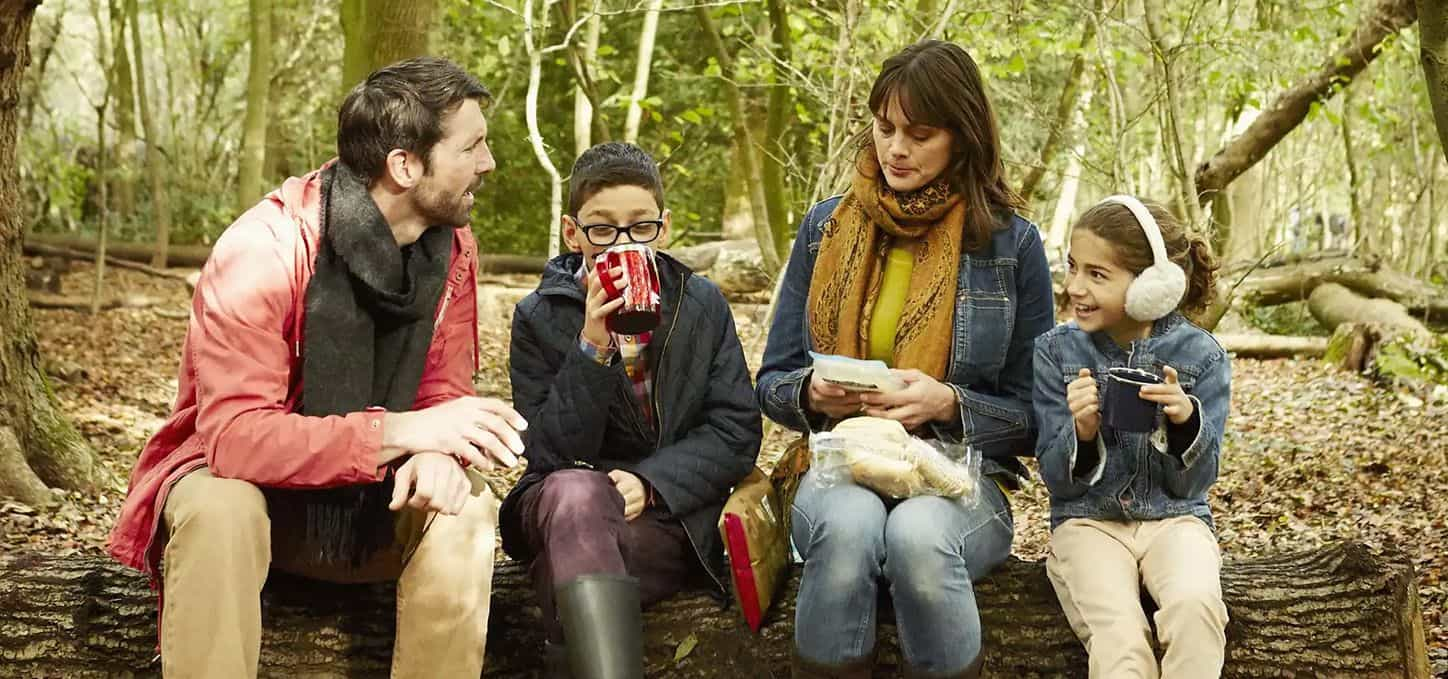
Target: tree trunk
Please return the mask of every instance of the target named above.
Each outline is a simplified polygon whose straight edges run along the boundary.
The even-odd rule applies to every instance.
[[[1143,3],[1144,17],[1151,43],[1154,59],[1160,68],[1164,84],[1166,125],[1163,134],[1171,151],[1172,171],[1178,189],[1182,216],[1190,228],[1196,228],[1201,222],[1201,206],[1196,199],[1195,176],[1188,171],[1189,158],[1193,155],[1181,130],[1183,122],[1175,77],[1176,50],[1167,46],[1157,3],[1148,1]]]
[[[781,260],[788,255],[796,232],[790,223],[785,163],[786,148],[784,142],[790,117],[794,107],[787,75],[787,68],[792,59],[791,35],[783,0],[767,0],[771,35],[771,56],[770,87],[767,105],[767,120],[761,157],[765,205],[777,258]]]
[[[134,156],[136,132],[134,86],[127,42],[127,15],[121,3],[116,0],[110,0],[111,25],[113,60],[109,72],[111,80],[109,87],[115,102],[115,119],[116,135],[112,163],[115,169],[109,179],[115,214],[128,217],[133,216],[136,208]]]
[[[1434,119],[1440,142],[1440,151],[1448,159],[1448,0],[1416,0],[1420,24],[1420,58],[1434,115]]]
[[[25,292],[21,244],[24,227],[19,199],[18,172],[16,164],[17,123],[20,82],[29,63],[28,32],[36,4],[30,0],[0,0],[0,464],[17,471],[18,476],[0,475],[0,496],[34,497],[38,482],[65,489],[90,490],[96,482],[96,459],[93,451],[59,412],[59,406],[41,368],[34,328]],[[16,461],[23,456],[24,466]]]
[[[1363,679],[1428,679],[1422,622],[1410,559],[1394,549],[1379,555],[1360,543],[1335,543],[1312,551],[1225,562],[1221,585],[1230,614],[1225,678],[1280,676],[1351,676]],[[0,651],[17,674],[86,677],[154,673],[155,598],[140,576],[95,557],[56,557],[28,554],[0,556],[0,605],[12,613]],[[339,586],[274,575],[263,598],[262,676],[386,676],[394,623],[392,585]],[[647,677],[787,677],[798,579],[797,568],[758,635],[746,631],[735,608],[726,610],[696,590],[657,605],[644,616]],[[986,669],[995,677],[1086,677],[1085,653],[1066,622],[1042,565],[1011,559],[975,587],[985,632]],[[541,626],[525,567],[507,560],[496,570],[484,677],[535,677],[540,673]],[[891,613],[882,611],[876,676],[898,676],[900,655]]]
[[[367,14],[375,23],[374,42],[371,47],[371,58],[366,71],[358,80],[375,70],[407,58],[425,55],[429,52],[430,36],[437,5],[436,0],[367,0]]]
[[[555,0],[543,0],[542,8],[534,17],[534,0],[526,0],[524,4],[524,41],[529,60],[529,78],[525,101],[525,118],[529,141],[536,159],[550,178],[550,213],[548,253],[549,260],[559,254],[561,245],[562,176],[548,154],[538,121],[538,99],[540,94],[543,47],[538,44],[539,37],[547,32],[549,13]]]
[[[1032,200],[1039,184],[1060,146],[1066,129],[1074,120],[1074,113],[1082,98],[1078,93],[1083,81],[1087,59],[1086,54],[1096,35],[1098,14],[1102,4],[1097,0],[1091,14],[1086,20],[1079,47],[1068,70],[1045,142],[1041,148],[1038,161],[1030,170],[1022,183],[1020,194],[1027,203]]]
[[[637,142],[643,112],[642,102],[647,96],[655,42],[657,36],[660,10],[662,6],[662,0],[649,0],[639,38],[633,87],[629,100],[622,141],[633,144]]]
[[[1374,8],[1357,27],[1346,46],[1324,62],[1317,73],[1286,91],[1242,134],[1231,140],[1210,159],[1196,169],[1196,189],[1200,205],[1212,199],[1240,174],[1257,162],[1300,123],[1307,117],[1313,103],[1328,100],[1338,86],[1361,73],[1380,53],[1378,46],[1386,39],[1415,21],[1418,17],[1413,0],[1380,0]]]
[[[159,132],[148,104],[147,88],[148,80],[144,60],[137,0],[127,0],[127,6],[135,68],[136,95],[142,126],[146,139],[146,173],[149,179],[151,195],[151,215],[156,225],[155,249],[150,263],[153,267],[162,268],[166,266],[171,224],[171,218],[167,178],[171,175],[161,151]]]
[[[372,46],[376,43],[375,28],[375,13],[369,13],[370,5],[374,5],[380,0],[341,0],[340,9],[340,22],[343,32],[343,72],[342,91],[344,95],[363,80],[372,70]]]
[[[766,268],[771,272],[778,272],[782,261],[775,246],[774,232],[770,225],[762,175],[756,159],[756,145],[753,132],[750,128],[744,94],[733,80],[736,76],[733,59],[726,47],[707,6],[700,5],[695,7],[695,13],[704,36],[709,43],[719,64],[721,81],[730,110],[733,130],[736,138],[740,140],[744,151],[737,157],[743,162],[745,174],[749,177],[750,203],[753,211],[755,238],[760,245]]]
[[[250,51],[248,77],[246,92],[246,111],[243,125],[239,164],[236,208],[238,215],[252,207],[264,193],[263,172],[266,158],[270,80],[273,67],[273,13],[271,0],[249,0],[250,29]]]
[[[581,154],[593,145],[592,135],[595,113],[590,94],[584,83],[589,79],[596,66],[597,54],[600,42],[601,26],[601,19],[596,6],[587,20],[586,36],[581,49],[577,48],[570,49],[570,59],[576,60],[575,67],[575,81],[574,134],[575,157]]]

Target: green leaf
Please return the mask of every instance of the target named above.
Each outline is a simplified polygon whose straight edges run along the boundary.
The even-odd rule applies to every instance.
[[[685,121],[692,124],[701,124],[703,121],[702,117],[694,110],[689,110],[682,113],[680,117]]]
[[[694,634],[689,634],[678,646],[674,658],[675,663],[680,662],[690,654],[698,644],[698,637]]]
[[[497,43],[498,51],[504,55],[510,54],[511,50],[511,43],[510,36],[504,35],[499,38]]]

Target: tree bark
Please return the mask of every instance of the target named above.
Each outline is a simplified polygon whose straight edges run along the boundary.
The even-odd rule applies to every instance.
[[[115,169],[109,180],[114,201],[114,210],[117,215],[129,216],[134,214],[136,202],[135,193],[135,170],[134,166],[136,134],[134,83],[127,44],[127,15],[121,2],[117,0],[109,0],[109,10],[111,14],[111,29],[113,44],[113,59],[109,73],[111,78],[110,88],[115,101],[115,151],[112,155]]]
[[[29,63],[28,34],[36,3],[30,0],[0,0],[0,430],[9,429],[26,464],[39,480],[52,487],[88,490],[95,484],[96,466],[95,453],[59,413],[59,406],[41,368],[37,342],[25,293],[24,268],[20,253],[24,227],[20,205],[16,153],[19,92],[23,74]],[[0,495],[30,493],[19,486],[23,484],[33,486],[34,479],[28,477],[19,483],[0,476]]]
[[[266,162],[268,115],[271,75],[273,68],[273,13],[271,0],[249,0],[250,28],[250,49],[248,78],[246,90],[246,110],[243,126],[239,163],[236,208],[238,215],[252,207],[264,192],[263,172]]]
[[[1314,550],[1255,559],[1227,560],[1221,582],[1230,617],[1225,677],[1310,676],[1423,679],[1429,677],[1422,624],[1411,561],[1396,549],[1377,554],[1360,543],[1336,543]],[[53,557],[27,553],[0,557],[0,605],[11,614],[0,642],[0,654],[17,674],[83,677],[154,673],[155,598],[140,576],[95,557]],[[392,585],[339,586],[274,575],[262,600],[266,628],[261,654],[262,676],[386,676],[394,624]],[[654,607],[645,616],[646,675],[652,677],[787,677],[799,570],[795,570],[758,636],[746,631],[735,609],[724,610],[708,596],[690,591]],[[995,677],[1086,677],[1085,653],[1068,626],[1042,565],[1011,559],[975,587],[985,632],[986,669]],[[496,570],[484,677],[537,677],[542,627],[525,568],[507,560]],[[891,614],[882,611],[876,676],[898,676],[900,656]],[[692,638],[697,644],[683,654],[680,645]]]
[[[147,87],[148,82],[143,53],[137,0],[127,0],[127,7],[135,68],[136,95],[142,125],[146,139],[146,173],[149,179],[151,195],[151,216],[156,225],[155,249],[150,263],[153,267],[162,268],[166,266],[171,224],[168,184],[166,178],[170,175],[161,152],[159,132],[148,104]]]
[[[436,10],[436,0],[367,0],[367,14],[375,23],[374,42],[371,46],[371,57],[366,71],[358,80],[375,70],[407,58],[425,55],[429,52],[430,36]]]
[[[787,256],[796,233],[790,224],[785,163],[783,156],[786,152],[784,142],[793,108],[793,100],[786,70],[792,59],[791,37],[784,0],[768,0],[768,13],[771,32],[770,70],[770,87],[767,105],[767,120],[761,157],[761,177],[764,183],[765,205],[777,260]]]
[[[1066,129],[1073,122],[1073,114],[1081,98],[1078,93],[1085,73],[1087,49],[1095,39],[1098,15],[1101,5],[1099,1],[1095,3],[1091,16],[1086,18],[1079,48],[1068,69],[1045,142],[1041,148],[1037,163],[1031,168],[1021,185],[1021,196],[1028,203],[1032,200],[1038,186],[1059,148]]]
[[[733,130],[737,139],[741,140],[744,151],[738,155],[744,166],[745,173],[749,178],[750,202],[753,213],[755,238],[760,245],[767,269],[772,272],[778,272],[782,261],[775,247],[774,232],[769,219],[762,175],[756,157],[756,145],[753,132],[750,128],[744,94],[733,80],[736,76],[733,59],[725,45],[707,6],[699,5],[694,8],[700,28],[713,51],[719,67],[721,81],[730,110]]]
[[[1167,123],[1163,135],[1171,152],[1172,170],[1179,192],[1182,214],[1189,226],[1193,228],[1200,223],[1201,206],[1196,199],[1195,177],[1188,171],[1188,158],[1193,154],[1186,146],[1186,142],[1180,128],[1183,120],[1180,107],[1174,73],[1175,49],[1167,46],[1157,3],[1148,1],[1143,3],[1144,17],[1152,48],[1153,57],[1161,72],[1165,95],[1165,115]]]
[[[1204,205],[1245,170],[1257,162],[1307,117],[1313,103],[1329,99],[1338,86],[1361,73],[1379,54],[1378,46],[1384,40],[1417,20],[1417,12],[1413,0],[1379,0],[1374,8],[1356,28],[1347,45],[1325,61],[1316,74],[1286,91],[1240,135],[1230,141],[1211,158],[1196,169],[1196,187],[1198,203]]]
[[[371,72],[372,46],[375,42],[375,20],[369,11],[369,4],[376,4],[376,0],[341,0],[339,11],[344,43],[343,54],[343,73],[342,90],[343,96],[363,80]]]
[[[1448,0],[1416,0],[1420,24],[1420,60],[1424,73],[1429,97],[1433,110],[1435,124],[1440,141],[1440,151],[1448,159]]]
[[[1306,300],[1317,286],[1327,283],[1336,283],[1366,296],[1384,298],[1400,303],[1413,313],[1439,319],[1448,318],[1448,291],[1385,267],[1374,258],[1356,258],[1338,255],[1288,259],[1281,263],[1271,263],[1253,271],[1238,288],[1237,296],[1247,303],[1263,306]],[[1234,280],[1241,271],[1240,265],[1227,268],[1225,277]]]
[[[1426,337],[1432,334],[1420,321],[1410,315],[1401,304],[1385,299],[1364,297],[1341,285],[1334,283],[1323,283],[1314,289],[1308,299],[1308,308],[1312,315],[1326,328],[1335,328],[1342,323],[1355,323],[1374,324],[1391,330],[1398,334]]]
[[[556,0],[543,0],[541,10],[534,16],[534,0],[526,0],[524,4],[524,41],[529,60],[529,78],[525,101],[525,118],[529,141],[536,159],[550,178],[550,214],[548,254],[549,259],[559,255],[561,243],[562,187],[562,177],[547,151],[538,120],[538,101],[540,92],[543,48],[539,43],[540,36],[546,34],[550,9]]]
[[[639,37],[633,86],[626,115],[623,137],[623,141],[633,144],[637,142],[643,111],[642,102],[647,96],[655,42],[658,31],[659,15],[663,0],[649,0]]]
[[[1304,337],[1269,335],[1254,335],[1223,334],[1215,336],[1225,350],[1240,358],[1264,359],[1287,358],[1296,356],[1311,357],[1320,357],[1326,352],[1328,341],[1326,337]]]

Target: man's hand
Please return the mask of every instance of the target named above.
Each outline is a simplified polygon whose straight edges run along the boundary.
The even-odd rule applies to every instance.
[[[517,458],[523,451],[523,442],[517,433],[527,429],[527,423],[514,409],[495,398],[461,397],[423,410],[403,413],[389,413],[384,417],[383,450],[379,452],[379,467],[407,453],[440,452],[454,455],[480,470],[493,470],[495,462],[505,467],[517,466]]]
[[[1190,419],[1194,412],[1194,405],[1184,392],[1178,381],[1178,372],[1170,366],[1163,366],[1165,382],[1161,384],[1145,385],[1139,389],[1139,398],[1164,405],[1163,412],[1173,424],[1182,425]]]
[[[833,419],[840,419],[861,413],[862,404],[859,392],[853,392],[823,380],[817,372],[812,372],[806,396],[807,402],[804,406],[809,410],[823,414]]]
[[[641,514],[646,504],[647,494],[641,479],[632,473],[621,470],[608,471],[608,476],[613,483],[625,502],[624,516],[627,521],[631,521]]]
[[[585,322],[582,331],[583,338],[596,347],[608,347],[611,341],[611,336],[606,325],[606,318],[621,308],[625,301],[622,295],[610,301],[606,290],[599,279],[600,273],[596,266],[586,274]],[[623,269],[614,272],[615,287],[621,286],[624,277]]]
[[[471,482],[462,466],[450,455],[442,453],[419,453],[411,456],[398,469],[395,476],[395,486],[389,508],[396,512],[404,507],[451,516],[461,513],[471,491]]]
[[[1090,370],[1082,367],[1078,374],[1078,378],[1067,384],[1067,402],[1075,423],[1077,437],[1084,442],[1094,440],[1098,433],[1101,422],[1100,406],[1098,388]]]
[[[930,421],[946,421],[956,418],[958,411],[957,394],[951,387],[918,370],[893,370],[893,374],[906,384],[904,389],[888,393],[871,392],[861,395],[865,415],[899,421],[907,430],[912,431]]]

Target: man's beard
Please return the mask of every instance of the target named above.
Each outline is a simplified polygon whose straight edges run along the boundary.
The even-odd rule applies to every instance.
[[[470,222],[470,205],[463,194],[449,194],[436,189],[435,184],[430,181],[418,187],[414,201],[414,208],[429,226],[445,226],[451,228],[462,227]],[[471,188],[476,191],[476,186]]]

